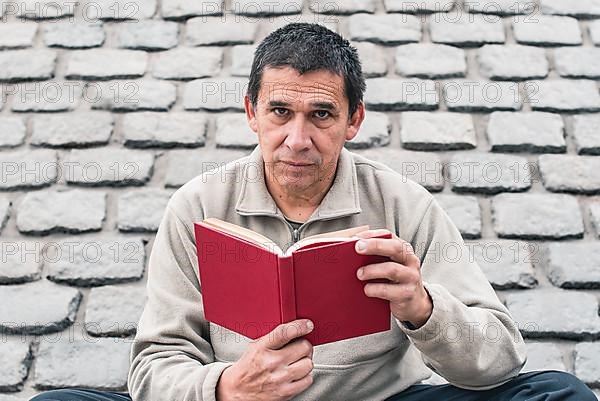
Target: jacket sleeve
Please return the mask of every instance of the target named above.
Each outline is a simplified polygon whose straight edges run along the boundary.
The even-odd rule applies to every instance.
[[[436,200],[432,198],[411,243],[421,262],[421,273],[424,286],[430,295],[433,303],[433,311],[426,323],[415,330],[395,319],[400,328],[420,351],[425,364],[455,386],[473,390],[482,390],[492,388],[502,384],[519,373],[526,361],[525,343],[509,312],[499,299],[465,244],[459,231]]]
[[[216,401],[215,388],[222,372],[230,363],[215,362],[209,334],[209,324],[204,318],[199,281],[195,272],[197,265],[196,251],[191,221],[188,227],[175,213],[171,207],[167,206],[154,241],[148,264],[147,283],[147,300],[138,324],[137,330],[131,349],[128,379],[128,389],[133,401],[162,401],[166,400],[189,401]]]

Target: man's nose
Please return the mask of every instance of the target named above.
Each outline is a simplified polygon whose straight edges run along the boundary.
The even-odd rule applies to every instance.
[[[299,152],[308,149],[311,147],[312,142],[309,125],[302,114],[298,114],[286,124],[285,129],[287,129],[285,143],[292,151]]]

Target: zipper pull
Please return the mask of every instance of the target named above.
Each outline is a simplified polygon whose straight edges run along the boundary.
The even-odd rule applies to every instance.
[[[293,241],[294,243],[298,241],[299,239],[299,231],[298,229],[294,229],[293,232]]]

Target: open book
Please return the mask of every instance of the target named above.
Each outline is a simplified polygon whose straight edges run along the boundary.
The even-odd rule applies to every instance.
[[[254,340],[272,331],[277,325],[300,318],[310,318],[315,324],[315,329],[305,337],[314,345],[326,343],[389,330],[391,321],[389,302],[383,299],[367,297],[364,293],[364,282],[356,278],[356,271],[360,266],[387,261],[388,257],[377,255],[362,255],[355,252],[356,233],[367,230],[369,226],[360,226],[306,237],[292,245],[284,252],[273,240],[252,230],[214,218],[208,218],[200,222],[194,222],[199,273],[202,295],[204,315],[207,320]],[[380,238],[391,238],[391,234],[382,234]],[[377,283],[383,280],[370,280]]]

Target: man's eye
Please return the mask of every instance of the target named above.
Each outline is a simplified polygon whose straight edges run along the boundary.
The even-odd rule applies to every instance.
[[[325,119],[325,118],[329,117],[330,113],[328,111],[324,110],[317,110],[315,113],[316,116],[321,119]]]
[[[283,108],[273,108],[272,111],[278,116],[285,116],[287,112],[287,109]]]

